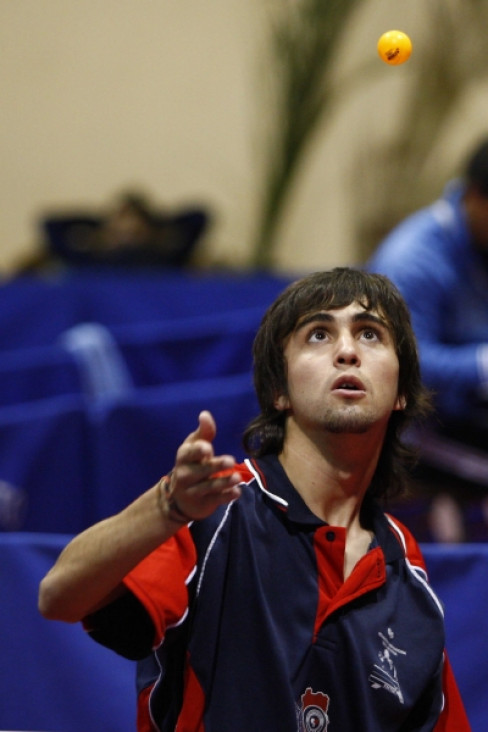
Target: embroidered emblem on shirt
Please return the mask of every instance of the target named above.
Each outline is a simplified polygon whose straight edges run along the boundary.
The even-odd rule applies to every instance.
[[[389,627],[386,635],[380,631],[378,635],[381,641],[382,647],[378,654],[378,663],[374,664],[374,669],[370,674],[368,679],[373,689],[383,689],[396,696],[402,705],[405,702],[398,678],[398,675],[395,663],[396,656],[407,655],[407,652],[393,645],[394,632]]]
[[[298,711],[298,732],[326,732],[329,724],[328,710],[330,701],[329,696],[321,692],[314,692],[309,686],[301,697],[301,706]]]

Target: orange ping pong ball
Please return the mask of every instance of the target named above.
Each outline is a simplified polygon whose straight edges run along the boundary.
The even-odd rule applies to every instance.
[[[381,59],[386,63],[390,65],[400,65],[408,60],[412,51],[412,44],[408,35],[398,30],[392,30],[384,33],[379,39],[377,46],[378,53]]]

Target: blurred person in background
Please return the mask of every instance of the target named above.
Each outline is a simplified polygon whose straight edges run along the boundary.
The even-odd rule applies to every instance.
[[[434,538],[444,541],[461,541],[469,538],[465,523],[466,497],[477,502],[486,521],[488,503],[485,497],[488,493],[488,136],[468,156],[461,178],[448,182],[441,199],[407,217],[388,234],[365,267],[370,271],[385,274],[398,286],[409,307],[420,353],[422,376],[425,384],[432,391],[437,414],[429,431],[418,435],[422,459],[419,474],[421,484],[432,490],[431,527]]]
[[[26,274],[50,271],[57,268],[104,267],[144,267],[163,268],[186,267],[191,265],[196,246],[206,231],[210,222],[210,215],[206,210],[196,207],[183,208],[172,212],[153,207],[145,195],[135,191],[129,191],[119,195],[113,204],[101,213],[85,211],[77,211],[65,214],[55,213],[44,216],[40,223],[42,238],[39,250],[19,265],[15,274]]]

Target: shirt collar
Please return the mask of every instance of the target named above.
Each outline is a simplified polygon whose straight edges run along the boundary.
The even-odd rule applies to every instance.
[[[254,475],[261,490],[274,502],[278,509],[285,513],[289,521],[314,529],[327,524],[313,513],[308,507],[292,484],[279,460],[277,455],[271,454],[259,458],[247,461],[248,466]],[[361,509],[364,523],[373,532],[378,543],[384,553],[387,563],[404,557],[404,552],[399,542],[393,533],[383,510],[371,496],[366,495]]]

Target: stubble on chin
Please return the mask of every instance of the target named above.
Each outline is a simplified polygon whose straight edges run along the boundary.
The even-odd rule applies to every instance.
[[[374,422],[373,416],[368,412],[360,411],[353,407],[347,407],[343,409],[330,409],[325,412],[322,419],[322,425],[325,430],[334,434],[362,434],[366,432]]]

